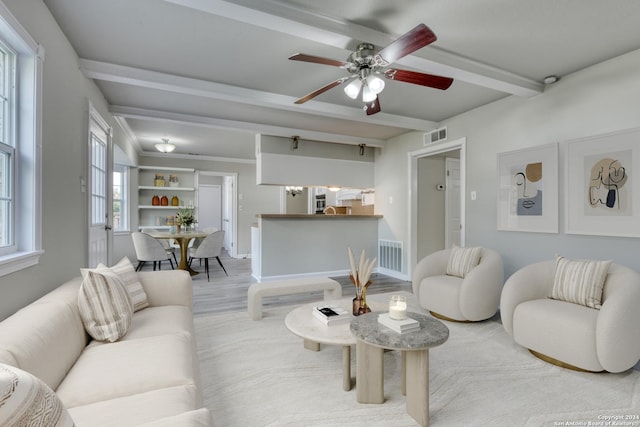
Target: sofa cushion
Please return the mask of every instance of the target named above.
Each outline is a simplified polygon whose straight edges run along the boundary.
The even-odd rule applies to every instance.
[[[73,420],[54,392],[42,381],[31,374],[18,368],[8,365],[0,364],[0,426],[9,426],[50,427],[73,427]]]
[[[451,251],[447,266],[446,273],[448,275],[464,278],[469,271],[479,263],[482,252],[482,247],[469,247],[463,248],[455,246],[451,250]]]
[[[522,346],[553,358],[587,370],[598,371],[603,369],[597,357],[596,344],[596,325],[599,311],[584,306],[551,299],[537,299],[521,303],[516,306],[513,316],[513,339]]]
[[[196,409],[197,395],[196,387],[192,385],[169,387],[98,402],[91,404],[70,408],[69,411],[77,427],[125,427],[134,426],[173,416]]]
[[[69,408],[172,386],[191,384],[197,384],[196,379],[197,369],[194,365],[194,347],[192,335],[188,333],[182,333],[137,339],[87,347],[76,362],[56,391],[65,406]]]
[[[211,418],[209,410],[205,408],[203,408],[196,410],[170,417],[139,426],[140,427],[173,427],[177,426],[184,427],[209,427],[211,424]]]
[[[551,298],[582,305],[597,309],[601,308],[602,292],[611,261],[577,260],[571,260],[564,257],[557,257],[554,281],[551,296]]]
[[[0,323],[0,357],[2,361],[29,372],[36,376],[47,384],[51,389],[56,390],[58,386],[87,344],[87,336],[77,310],[63,300],[57,301],[49,299],[28,305]]]
[[[437,313],[453,319],[465,319],[461,311],[460,300],[461,286],[464,279],[454,276],[444,275],[438,276],[430,276],[423,279],[420,283],[419,301],[421,306]]]
[[[91,270],[85,272],[84,278],[78,296],[78,304],[81,316],[86,330],[94,339],[102,341],[115,342],[127,333],[132,318],[133,308],[128,294],[123,283],[115,273],[105,271]]]

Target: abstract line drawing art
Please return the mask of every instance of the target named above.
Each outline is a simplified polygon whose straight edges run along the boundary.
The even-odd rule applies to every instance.
[[[594,162],[587,158],[587,167],[591,164],[587,199],[589,208],[598,212],[626,215],[630,215],[629,208],[629,192],[624,188],[629,178],[629,168],[624,165],[624,161],[619,159],[631,159],[631,151],[619,153],[615,156],[601,158]]]
[[[573,140],[566,142],[566,175],[564,196],[566,209],[565,219],[566,223],[565,229],[568,234],[578,234],[626,237],[640,237],[640,174],[640,127],[610,133],[591,136]]]
[[[513,173],[513,177],[517,195],[516,200],[516,215],[521,216],[531,215],[534,216],[541,216],[543,212],[542,197],[542,162],[528,163],[522,167],[514,168]]]
[[[558,233],[558,143],[552,143],[498,154],[497,230],[528,232]]]

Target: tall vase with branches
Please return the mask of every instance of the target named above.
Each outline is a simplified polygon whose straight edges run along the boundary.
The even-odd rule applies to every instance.
[[[371,283],[370,277],[377,258],[370,260],[366,259],[364,249],[361,254],[358,266],[357,268],[356,266],[353,254],[351,248],[348,246],[348,252],[350,264],[350,269],[349,278],[356,288],[356,296],[353,300],[353,315],[355,316],[366,313],[371,311],[371,310],[366,301],[366,292]]]

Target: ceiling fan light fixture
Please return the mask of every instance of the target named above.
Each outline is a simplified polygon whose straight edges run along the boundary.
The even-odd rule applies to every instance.
[[[377,98],[377,94],[372,91],[367,84],[363,84],[363,91],[362,100],[364,103],[368,103],[373,101]]]
[[[361,88],[362,84],[360,80],[359,79],[355,79],[344,88],[344,91],[346,95],[352,99],[356,99],[357,98]]]
[[[385,86],[385,84],[384,80],[374,75],[371,75],[366,78],[366,86],[368,86],[371,92],[372,92],[376,95],[382,92]]]
[[[165,153],[169,153],[173,151],[176,147],[174,144],[170,143],[168,138],[162,138],[163,143],[159,143],[155,144],[155,148],[159,151]]]

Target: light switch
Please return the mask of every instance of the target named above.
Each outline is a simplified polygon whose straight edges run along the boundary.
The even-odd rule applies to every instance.
[[[389,198],[389,203],[390,205],[393,204],[393,198],[391,195]]]
[[[476,191],[471,191],[470,196],[472,201],[475,201],[477,199],[477,195]]]

